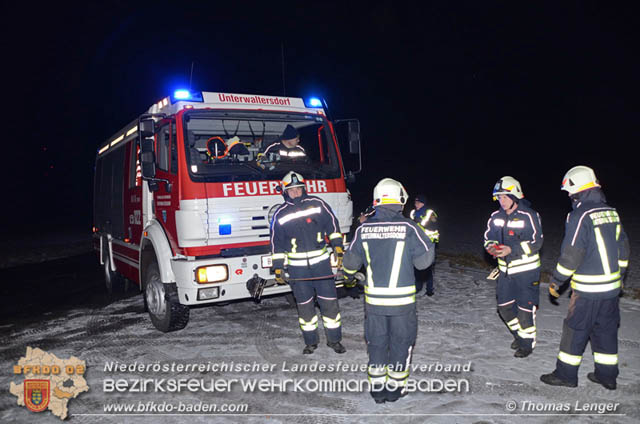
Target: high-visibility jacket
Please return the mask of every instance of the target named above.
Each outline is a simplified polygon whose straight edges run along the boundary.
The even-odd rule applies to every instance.
[[[403,306],[415,306],[415,285],[414,266],[419,269],[427,269],[434,260],[434,244],[416,224],[403,216],[400,209],[389,206],[376,206],[376,213],[355,230],[354,237],[344,257],[343,268],[346,274],[353,274],[359,270],[362,265],[366,266],[367,279],[365,289],[365,301],[369,310],[374,313],[389,314],[400,313]]]
[[[622,277],[628,265],[629,253],[629,244],[626,234],[623,229],[619,215],[615,208],[608,206],[600,189],[594,188],[578,194],[573,206],[574,210],[568,214],[565,227],[565,234],[561,249],[561,253],[553,277],[560,282],[571,278],[571,288],[585,297],[596,298],[610,298],[618,296],[620,290]]]
[[[439,242],[439,238],[440,236],[437,221],[437,215],[434,210],[426,208],[424,205],[421,209],[412,209],[410,212],[410,218],[420,226],[425,232],[432,242],[437,243]]]
[[[282,268],[286,265],[290,267],[308,267],[330,259],[330,253],[327,248],[327,238],[331,247],[342,246],[342,235],[340,231],[338,220],[328,204],[318,197],[304,194],[301,198],[289,199],[276,210],[273,216],[271,224],[271,243],[273,268]]]
[[[543,236],[541,222],[539,214],[528,206],[522,199],[515,211],[508,215],[503,209],[496,210],[490,217],[487,223],[487,228],[484,234],[484,244],[485,250],[492,245],[501,244],[511,247],[511,253],[503,258],[498,258],[498,266],[500,271],[508,275],[539,269],[541,265],[539,252],[543,243]]]
[[[298,159],[307,157],[305,149],[301,146],[297,145],[291,148],[288,147],[281,142],[277,142],[268,146],[263,153],[263,155],[268,157],[268,155],[273,154],[279,155],[281,159]]]

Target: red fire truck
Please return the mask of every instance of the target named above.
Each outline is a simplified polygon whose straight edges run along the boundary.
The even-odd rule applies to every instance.
[[[127,279],[138,284],[153,325],[160,330],[166,332],[184,328],[189,320],[190,305],[217,303],[252,297],[251,288],[260,283],[265,295],[288,293],[289,286],[276,285],[271,271],[270,242],[270,223],[272,214],[283,201],[280,191],[280,179],[292,169],[305,177],[308,192],[321,197],[330,204],[340,223],[341,232],[347,234],[352,222],[352,202],[345,182],[361,169],[359,124],[357,120],[330,121],[323,101],[316,98],[304,100],[300,98],[177,90],[172,95],[162,99],[99,146],[96,159],[94,191],[94,246],[104,270],[107,291],[111,293]],[[280,157],[275,149],[265,156],[264,149],[278,140],[288,124],[294,126],[300,135],[300,143],[307,155],[301,158]],[[346,170],[336,134],[339,129],[344,146],[343,155],[351,158],[352,170]]]

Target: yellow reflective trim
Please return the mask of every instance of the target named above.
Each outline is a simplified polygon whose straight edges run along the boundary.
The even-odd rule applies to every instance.
[[[415,295],[413,296],[398,298],[379,298],[367,296],[365,294],[365,301],[371,305],[386,306],[400,306],[415,303]]]
[[[290,253],[295,253],[297,249],[297,247],[296,238],[292,238],[291,241],[292,248]]]
[[[303,266],[312,265],[323,261],[329,259],[330,255],[327,251],[323,254],[312,258],[302,259],[293,259],[289,258],[288,261],[288,265],[293,266]]]
[[[349,274],[354,274],[359,270],[352,270],[347,268],[343,266],[342,270],[346,273]]]
[[[561,274],[565,276],[570,277],[575,271],[576,270],[571,270],[567,268],[566,268],[559,263],[558,263],[556,267],[556,270]]]
[[[581,362],[582,356],[575,355],[571,355],[560,350],[557,358],[561,361],[570,365],[577,366],[579,366]]]
[[[617,224],[616,229],[616,242],[619,238],[619,236],[621,232],[621,225],[619,224]]]
[[[508,269],[508,274],[513,274],[535,269],[539,268],[541,264],[539,260],[537,261],[529,264],[521,265],[513,267],[510,266]]]
[[[507,325],[512,331],[516,331],[520,329],[521,327],[518,319],[517,317],[507,322]]]
[[[393,288],[385,287],[373,287],[365,286],[365,293],[373,295],[404,295],[413,294],[417,291],[414,285],[409,286],[401,287],[391,287]]]
[[[601,284],[583,284],[572,281],[571,284],[571,288],[579,291],[592,293],[605,292],[617,289],[621,286],[621,282],[619,281],[613,283]]]
[[[596,240],[603,268],[605,274],[611,274],[611,269],[609,264],[608,257],[605,244],[601,234],[600,228],[596,227],[594,230],[595,232]]]
[[[397,241],[394,255],[393,264],[390,276],[389,287],[393,288],[397,287],[398,279],[401,266],[402,262],[402,257],[404,249],[405,243],[404,241]]]
[[[401,202],[396,199],[388,198],[382,198],[378,204],[402,204]]]
[[[593,353],[594,357],[594,362],[597,363],[607,365],[614,365],[618,364],[618,354],[606,354],[595,352]]]
[[[323,322],[325,327],[329,329],[333,329],[338,328],[341,326],[341,318],[339,313],[335,319],[334,319],[326,317],[323,316]]]
[[[389,377],[394,379],[397,380],[405,379],[409,377],[409,370],[404,371],[400,372],[392,371],[394,370],[389,369],[387,373]]]
[[[620,278],[620,273],[621,272],[617,271],[611,274],[605,275],[587,275],[575,274],[572,276],[572,280],[577,282],[588,283],[601,283],[610,282]]]
[[[575,192],[577,192],[591,188],[596,187],[600,187],[594,182],[589,182],[578,188]]]
[[[370,257],[368,246],[368,242],[363,242],[362,244],[365,251],[366,258],[367,262],[367,273],[368,283],[369,287],[373,287],[374,283],[372,276],[371,260]]]
[[[521,242],[521,246],[525,254],[529,255],[531,252],[531,250],[529,246],[529,242]]]
[[[386,366],[380,367],[378,367],[371,365],[368,368],[368,375],[376,377],[381,376],[385,376],[387,372],[387,368]]]
[[[326,246],[325,248],[317,250],[305,252],[291,252],[287,254],[288,257],[292,259],[300,259],[313,258],[318,256],[321,255],[327,251]]]
[[[535,253],[537,254],[531,255],[533,256],[523,255],[520,259],[514,260],[509,262],[509,267],[520,266],[518,265],[526,264],[539,260],[540,258],[539,254]]]
[[[318,322],[318,318],[316,314],[310,321],[306,321],[302,318],[299,318],[299,322],[302,324],[311,324],[316,323]]]
[[[285,259],[286,257],[287,256],[283,253],[275,253],[273,254],[272,255],[272,260]]]
[[[329,239],[332,240],[338,238],[342,238],[342,234],[338,232],[337,232],[329,235]]]
[[[624,267],[622,268],[628,267],[628,260],[619,260],[618,263],[619,267]]]

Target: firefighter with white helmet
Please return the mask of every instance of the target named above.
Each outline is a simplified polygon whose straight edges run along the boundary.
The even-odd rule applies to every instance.
[[[568,214],[565,227],[565,235],[549,292],[553,297],[559,297],[559,286],[570,278],[572,291],[568,314],[564,321],[561,342],[555,370],[539,377],[544,383],[559,386],[576,387],[578,382],[578,370],[586,345],[590,340],[595,364],[595,372],[587,374],[588,379],[610,390],[615,390],[618,373],[618,357],[617,334],[620,321],[619,298],[623,277],[628,265],[629,253],[629,242],[616,209],[608,205],[594,171],[586,166],[575,166],[567,172],[562,181],[562,190],[567,192],[572,202],[573,211]]]
[[[318,345],[318,320],[315,307],[316,299],[321,311],[324,327],[327,331],[327,345],[339,354],[347,351],[341,343],[341,320],[334,277],[332,271],[327,241],[332,248],[340,269],[343,255],[342,235],[340,231],[338,220],[327,203],[315,196],[307,196],[304,178],[294,171],[289,171],[282,180],[283,195],[285,202],[275,211],[271,224],[271,240],[272,258],[276,281],[280,284],[285,284],[288,277],[297,305],[300,326],[305,343],[304,354],[312,354]],[[289,276],[285,275],[285,266]]]
[[[367,271],[365,291],[365,336],[369,352],[368,374],[372,387],[371,395],[377,403],[392,402],[402,397],[409,375],[410,354],[417,336],[417,319],[416,315],[414,266],[419,269],[425,269],[432,264],[434,257],[434,244],[418,225],[401,214],[408,197],[402,184],[390,178],[385,178],[376,185],[373,192],[375,213],[359,226],[344,258],[343,269],[347,276],[355,274],[364,264]]]
[[[484,236],[484,246],[488,253],[497,259],[499,271],[496,291],[499,314],[506,324],[515,339],[511,345],[512,349],[516,350],[514,356],[521,358],[531,354],[536,344],[536,332],[535,315],[539,300],[539,283],[541,263],[539,253],[543,243],[543,233],[539,214],[530,207],[530,203],[525,199],[520,183],[512,176],[503,176],[495,185],[493,191],[493,199],[499,202],[500,208],[490,216]]]

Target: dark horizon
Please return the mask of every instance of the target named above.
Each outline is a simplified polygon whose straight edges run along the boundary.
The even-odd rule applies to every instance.
[[[521,181],[526,196],[539,206],[568,210],[569,204],[560,188],[561,178],[570,167],[581,164],[593,167],[614,207],[637,204],[630,193],[635,160],[625,151],[640,134],[637,121],[640,65],[635,41],[638,25],[634,6],[591,2],[520,4],[466,2],[458,5],[428,4],[413,8],[387,3],[333,8],[310,6],[302,12],[254,4],[241,12],[230,6],[181,5],[180,9],[158,2],[152,9],[132,8],[129,4],[61,6],[29,13],[19,4],[6,5],[7,15],[13,17],[4,27],[9,61],[5,103],[9,120],[9,158],[4,165],[10,200],[3,213],[7,233],[46,226],[91,226],[93,168],[96,150],[101,143],[175,88],[188,86],[205,91],[282,95],[282,55],[284,50],[286,96],[304,97],[313,94],[325,97],[333,117],[361,119],[364,171],[350,188],[355,198],[354,215],[367,205],[374,183],[387,176],[401,180],[411,194],[422,192],[439,203],[463,198],[491,210],[490,192],[498,177],[510,174]]]

